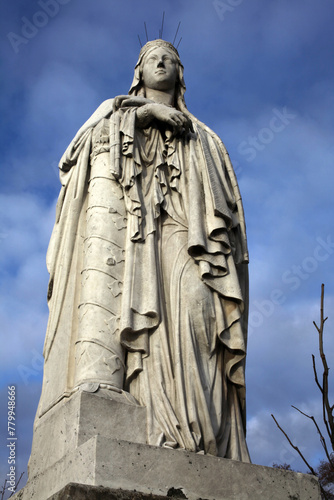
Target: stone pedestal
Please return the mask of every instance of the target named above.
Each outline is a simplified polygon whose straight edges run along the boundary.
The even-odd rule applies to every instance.
[[[134,491],[131,492],[118,489],[118,490],[96,486],[91,486],[74,483],[70,483],[57,493],[51,496],[48,500],[166,500],[166,497],[142,493]],[[174,500],[181,500],[185,498],[182,492],[174,489],[171,493]]]
[[[125,440],[136,443],[146,443],[146,409],[131,402],[126,395],[115,392],[106,391],[109,397],[103,397],[100,393],[78,392],[60,402],[40,418],[36,418],[35,423],[31,455],[28,468],[29,480],[44,471],[74,450],[78,448],[92,437],[97,436],[104,436],[116,439],[121,437]]]
[[[16,500],[101,499],[144,500],[149,495],[178,498],[216,500],[321,500],[317,479],[312,476],[183,451],[154,447],[145,444],[145,408],[119,400],[112,400],[87,393],[77,393],[57,408],[50,411],[36,427],[29,471],[29,481],[23,490],[12,497]],[[39,462],[38,457],[43,457],[43,463]]]

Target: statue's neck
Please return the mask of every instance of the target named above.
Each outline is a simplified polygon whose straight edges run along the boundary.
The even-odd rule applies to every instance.
[[[146,98],[150,99],[157,103],[168,105],[174,105],[174,89],[170,90],[171,91],[166,90],[162,91],[163,90],[158,90],[150,89],[146,88],[145,90]]]

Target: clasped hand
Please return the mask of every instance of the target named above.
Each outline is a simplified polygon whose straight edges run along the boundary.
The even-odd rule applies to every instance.
[[[136,96],[121,95],[116,97],[114,100],[114,111],[117,111],[120,107],[124,108],[133,106],[138,107],[137,114],[137,120],[140,127],[148,126],[154,119],[167,124],[172,130],[172,134],[175,136],[186,134],[190,131],[193,132],[193,128],[191,120],[182,112],[177,110],[173,107],[164,104],[158,103],[144,97]]]

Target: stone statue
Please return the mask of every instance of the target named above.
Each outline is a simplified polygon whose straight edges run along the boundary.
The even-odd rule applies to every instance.
[[[249,457],[245,440],[245,364],[248,303],[248,258],[243,208],[234,172],[224,145],[217,135],[188,111],[184,99],[183,67],[177,51],[172,44],[160,39],[148,42],[141,50],[129,94],[104,101],[78,132],[66,151],[59,164],[62,187],[57,206],[56,220],[47,256],[50,279],[48,294],[50,314],[44,351],[45,365],[43,386],[38,415],[43,416],[60,401],[79,390],[100,393],[106,398],[117,394],[147,408],[147,444],[214,455],[248,462]]]

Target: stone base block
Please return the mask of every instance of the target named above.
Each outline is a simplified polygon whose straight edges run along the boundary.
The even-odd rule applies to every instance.
[[[78,392],[58,404],[35,422],[33,443],[29,469],[29,479],[27,485],[12,498],[16,500],[79,500],[83,499],[155,500],[168,497],[198,500],[320,500],[319,486],[316,478],[306,475],[178,450],[174,450],[146,445],[146,410],[125,394],[121,394],[99,391],[98,393]]]
[[[132,402],[125,393],[121,394],[109,391],[93,393],[78,391],[69,398],[65,398],[40,418],[36,418],[35,423],[31,455],[29,462],[29,479],[40,473],[94,436],[98,435],[113,438],[121,438],[133,442],[146,443],[146,409]]]
[[[206,456],[179,450],[172,450],[98,436],[95,436],[76,448],[43,472],[31,479],[23,490],[14,496],[15,500],[23,500],[76,499],[76,496],[59,496],[61,491],[71,482],[93,487],[102,486],[111,490],[120,489],[127,493],[127,499],[134,499],[133,492],[139,492],[145,495],[149,494],[166,497],[186,498],[193,500],[320,500],[320,493],[317,479],[312,476],[234,461],[216,457]],[[103,491],[103,495],[95,498],[116,498]],[[95,499],[94,496],[79,497]],[[94,487],[90,491],[94,494]]]
[[[92,486],[70,483],[57,493],[51,496],[48,500],[165,500],[166,497],[159,496],[132,491],[132,492],[122,490],[118,490],[96,486]],[[179,492],[173,492],[173,500],[184,499],[184,495],[180,492],[181,496],[178,496]]]

